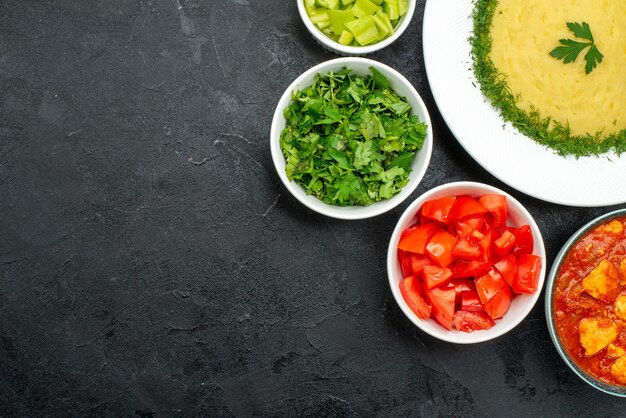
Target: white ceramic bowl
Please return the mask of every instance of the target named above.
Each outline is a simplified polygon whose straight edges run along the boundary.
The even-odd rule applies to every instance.
[[[423,194],[410,205],[399,220],[390,240],[387,259],[388,279],[394,298],[405,315],[419,328],[425,332],[441,340],[454,343],[465,344],[477,343],[487,341],[503,335],[519,324],[530,312],[540,296],[544,283],[546,271],[546,255],[543,240],[538,226],[528,211],[514,198],[500,189],[484,184],[472,182],[456,182],[442,185],[432,189]],[[414,223],[416,215],[424,202],[441,197],[466,194],[476,196],[489,193],[495,193],[507,196],[508,210],[507,225],[512,226],[530,225],[534,240],[534,246],[533,253],[539,255],[542,259],[542,268],[540,274],[537,291],[533,294],[527,294],[517,295],[512,302],[506,314],[500,319],[495,321],[495,326],[487,330],[481,330],[468,333],[453,329],[448,331],[432,319],[422,320],[415,315],[405,302],[399,288],[399,283],[403,279],[400,265],[397,258],[397,247],[403,230]]]
[[[304,0],[297,0],[297,3],[300,16],[306,27],[319,44],[332,52],[345,56],[356,56],[369,54],[388,46],[401,36],[408,26],[414,14],[416,6],[416,0],[409,0],[408,3],[409,8],[406,14],[401,17],[394,29],[394,33],[389,37],[377,43],[364,46],[346,46],[339,43],[326,36],[322,31],[317,28],[308,15],[305,8]]]
[[[321,214],[340,219],[363,219],[379,215],[392,209],[402,202],[415,190],[425,173],[431,157],[433,136],[430,117],[423,101],[413,86],[400,73],[385,65],[373,60],[355,57],[332,59],[308,70],[298,77],[286,90],[279,101],[275,111],[271,127],[270,142],[272,158],[279,177],[291,194],[307,207]],[[290,104],[293,91],[302,89],[312,84],[317,73],[327,74],[331,71],[339,71],[346,67],[352,70],[355,74],[364,75],[371,74],[369,66],[374,67],[388,79],[391,87],[399,96],[404,96],[412,108],[411,114],[418,116],[419,120],[427,125],[426,136],[422,147],[416,154],[409,177],[409,183],[397,194],[389,199],[377,202],[368,206],[348,206],[344,207],[329,205],[311,195],[307,195],[304,189],[296,183],[288,179],[285,170],[285,159],[280,146],[280,136],[286,124],[282,111]]]

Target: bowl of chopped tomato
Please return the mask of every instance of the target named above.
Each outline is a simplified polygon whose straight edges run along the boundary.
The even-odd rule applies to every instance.
[[[547,279],[545,303],[546,317],[551,338],[559,354],[576,375],[595,388],[615,396],[626,397],[626,208],[601,215],[580,228],[564,245],[555,260]]]
[[[487,341],[502,335],[511,330],[525,318],[538,300],[545,278],[545,249],[540,231],[532,216],[519,201],[500,189],[484,184],[472,182],[456,182],[439,186],[423,194],[408,207],[398,222],[389,243],[387,265],[389,282],[394,298],[405,315],[423,331],[444,341],[465,344]]]

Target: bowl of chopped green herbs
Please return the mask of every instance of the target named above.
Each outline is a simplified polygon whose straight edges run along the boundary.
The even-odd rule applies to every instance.
[[[408,26],[414,13],[416,6],[416,0],[297,0],[299,13],[306,27],[319,44],[331,51],[346,56],[365,55],[381,49],[389,45],[399,38]]]
[[[410,82],[395,70],[381,63],[369,59],[353,57],[336,59],[322,63],[306,71],[291,84],[280,99],[273,117],[270,138],[271,153],[278,175],[289,192],[308,208],[324,215],[340,219],[364,219],[387,212],[405,200],[416,188],[425,174],[431,157],[433,136],[429,114],[421,98]]]

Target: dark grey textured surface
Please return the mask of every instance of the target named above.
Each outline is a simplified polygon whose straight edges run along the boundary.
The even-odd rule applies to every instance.
[[[416,330],[397,308],[387,284],[385,265],[386,248],[392,229],[408,202],[388,214],[362,222],[335,221],[308,211],[286,192],[273,169],[267,139],[275,104],[290,81],[313,64],[335,57],[321,50],[301,24],[293,0],[113,1],[3,1],[0,14],[0,415],[245,416],[307,415],[378,416],[614,416],[623,413],[623,401],[595,391],[577,379],[561,362],[548,337],[541,300],[526,321],[503,338],[473,346],[456,346],[435,340]],[[415,195],[446,181],[472,179],[502,187],[525,203],[542,228],[550,261],[570,234],[607,208],[583,209],[546,204],[515,192],[486,173],[456,143],[435,107],[423,68],[421,46],[422,0],[410,28],[395,45],[371,56],[398,69],[416,86],[431,111],[436,140],[431,165]]]

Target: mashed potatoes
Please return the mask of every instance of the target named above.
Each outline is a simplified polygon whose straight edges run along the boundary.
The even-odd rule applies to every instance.
[[[595,134],[602,130],[602,137],[626,129],[626,0],[499,0],[493,19],[491,33],[493,40],[490,56],[496,68],[505,75],[507,84],[514,95],[519,95],[517,106],[524,110],[530,110],[532,105],[543,115],[570,127],[572,135]],[[559,39],[566,38],[587,42],[582,39],[577,39],[567,27],[566,22],[588,22],[596,45],[605,58],[589,75],[585,74],[584,50],[573,63],[566,64],[548,54],[559,45]]]

